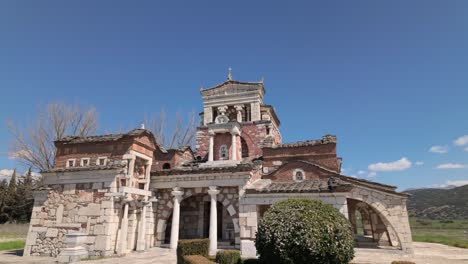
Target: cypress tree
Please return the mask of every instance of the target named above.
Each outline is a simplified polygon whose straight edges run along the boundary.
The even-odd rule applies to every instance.
[[[17,221],[22,222],[29,222],[31,215],[34,200],[33,199],[32,192],[33,184],[31,167],[20,182],[18,182],[16,194],[16,208],[15,217]]]
[[[16,193],[17,189],[16,168],[11,177],[7,190],[5,198],[5,206],[4,210],[8,217],[8,222],[13,222],[16,218],[16,213],[17,197]]]

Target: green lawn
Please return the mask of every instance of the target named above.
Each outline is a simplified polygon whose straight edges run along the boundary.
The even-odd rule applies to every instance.
[[[412,229],[413,241],[438,243],[462,248],[468,248],[468,220],[439,221],[435,220],[423,220],[419,219],[411,218],[410,223]]]
[[[0,251],[7,250],[17,249],[21,249],[24,248],[25,244],[25,242],[24,240],[21,240],[17,241],[12,241],[4,242],[0,242]]]

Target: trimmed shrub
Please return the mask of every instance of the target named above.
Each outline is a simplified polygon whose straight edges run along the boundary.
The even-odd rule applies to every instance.
[[[193,255],[200,255],[206,257],[208,256],[209,248],[209,239],[193,239],[189,240],[179,240],[178,242],[177,253],[177,264],[186,264],[188,263],[184,261],[184,256]]]
[[[211,261],[205,257],[200,255],[186,255],[188,256],[183,256],[183,258],[186,264],[216,264],[216,263]]]
[[[324,264],[339,264],[348,263],[354,258],[354,236],[350,222],[336,209],[317,200],[303,199],[290,199],[274,204],[265,214],[259,224],[255,243],[260,263],[287,264],[319,263]]]
[[[242,262],[242,264],[257,264],[260,262],[256,259],[243,259]]]
[[[240,252],[236,250],[220,250],[222,251],[218,251],[216,255],[216,263],[221,264],[239,264],[241,263],[241,259]]]

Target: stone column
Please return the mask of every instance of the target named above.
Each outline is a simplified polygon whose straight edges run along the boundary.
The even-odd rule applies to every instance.
[[[210,186],[208,192],[211,197],[210,219],[209,236],[210,243],[209,248],[209,254],[211,255],[215,255],[217,250],[217,199],[216,195],[220,193],[219,189],[218,191],[216,186]]]
[[[237,160],[237,149],[236,134],[234,133],[232,133],[231,148],[231,160]]]
[[[140,219],[140,224],[138,233],[137,250],[138,251],[142,251],[146,250],[146,217],[147,207],[149,203],[145,197],[145,201],[143,201],[142,211]]]
[[[117,253],[120,255],[122,255],[126,253],[127,245],[128,225],[128,214],[129,206],[128,202],[124,201],[125,203],[124,208],[124,212],[121,224],[120,233],[120,242],[119,240],[120,246]]]
[[[208,161],[210,161],[210,162],[214,160],[214,133],[209,133],[209,151],[208,156],[209,154]]]
[[[180,188],[174,188],[172,192],[171,192],[174,197],[173,200],[174,203],[173,207],[172,224],[170,242],[170,249],[172,250],[176,250],[177,248],[179,237],[179,233],[180,211],[180,203],[182,199],[183,191],[182,192]]]

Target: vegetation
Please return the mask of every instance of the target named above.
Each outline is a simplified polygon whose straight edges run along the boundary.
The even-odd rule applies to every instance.
[[[9,184],[5,179],[0,182],[0,224],[8,223],[25,223],[30,221],[33,204],[32,189],[34,185],[31,169],[22,177],[17,177],[15,170],[9,182]]]
[[[215,262],[221,264],[237,264],[241,262],[241,258],[240,253],[238,250],[222,250],[217,252]]]
[[[340,264],[344,263],[348,263],[354,258],[354,235],[349,221],[337,210],[331,206],[325,204],[320,201],[307,199],[289,199],[280,202],[272,206],[265,214],[259,224],[255,243],[259,257],[260,263],[293,263],[297,264],[306,263]]]
[[[193,239],[191,240],[179,240],[177,250],[177,264],[189,264],[189,262],[185,261],[184,256],[194,255],[198,255],[202,256],[206,258],[208,256],[209,248],[209,239]]]
[[[430,220],[424,219],[410,218],[410,224],[412,229],[413,241],[426,242],[437,243],[463,248],[468,248],[468,220]]]
[[[21,249],[24,248],[25,244],[25,241],[21,240],[22,241],[14,241],[0,242],[0,251],[7,250],[17,249]]]
[[[418,189],[406,191],[412,195],[409,199],[408,204],[408,208],[410,215],[418,218],[436,220],[459,220],[468,219],[468,201],[466,198],[468,195],[468,185],[458,187],[449,189]]]
[[[184,256],[183,258],[186,264],[214,264],[216,263],[212,261],[203,256],[199,255],[186,255],[188,256]]]

